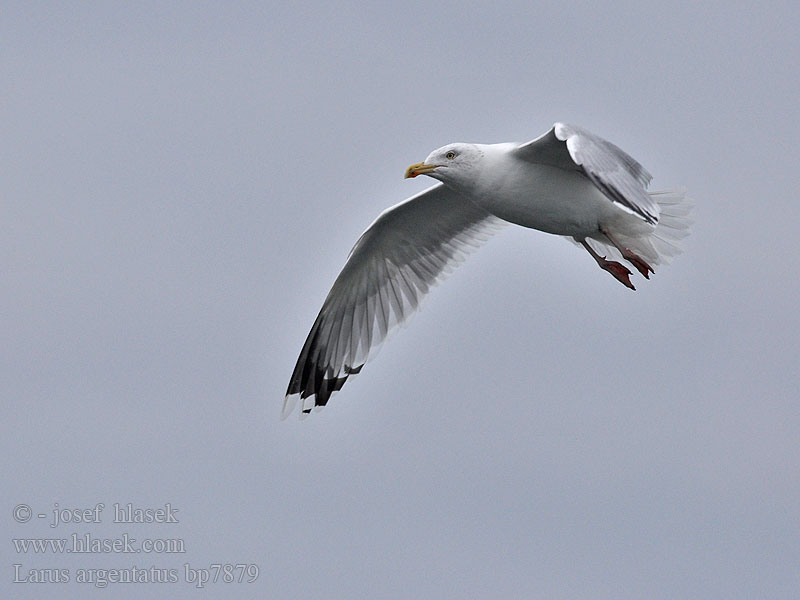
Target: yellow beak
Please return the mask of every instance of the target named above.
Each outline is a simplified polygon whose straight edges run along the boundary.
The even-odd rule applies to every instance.
[[[417,176],[429,173],[436,169],[438,165],[427,165],[423,162],[421,163],[417,163],[409,166],[405,173],[404,178],[413,178]]]

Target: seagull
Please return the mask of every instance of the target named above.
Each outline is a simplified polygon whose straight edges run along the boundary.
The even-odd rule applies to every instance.
[[[557,122],[548,132],[530,142],[489,144],[452,143],[435,150],[422,162],[407,167],[405,178],[426,175],[440,182],[383,212],[358,239],[326,299],[304,344],[290,380],[282,411],[282,419],[291,414],[300,399],[300,418],[325,406],[333,393],[340,390],[348,378],[359,373],[368,358],[390,333],[412,315],[425,295],[470,253],[506,224],[510,223],[565,237],[583,247],[599,266],[628,289],[635,290],[624,260],[648,280],[656,265],[664,264],[681,251],[679,243],[689,232],[691,205],[683,190],[647,192],[652,177],[638,162],[615,145],[577,126]]]

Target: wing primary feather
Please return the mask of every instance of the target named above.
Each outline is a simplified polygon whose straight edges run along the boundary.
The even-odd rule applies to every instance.
[[[396,279],[399,277],[399,273],[391,262],[387,260],[384,262],[387,273],[388,284],[391,291],[391,295],[392,307],[395,313],[396,318],[398,322],[402,321],[403,315],[403,308],[402,295],[398,292]]]
[[[307,337],[289,383],[282,416],[286,416],[294,405],[293,395],[301,397],[300,416],[308,414],[313,408],[326,405],[332,395],[340,390],[350,376],[358,374],[375,349],[418,308],[422,297],[472,251],[488,239],[496,230],[497,219],[448,188],[437,185],[383,212],[359,238],[350,253]]]

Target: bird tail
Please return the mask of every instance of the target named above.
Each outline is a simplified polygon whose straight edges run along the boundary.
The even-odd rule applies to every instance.
[[[681,241],[690,234],[690,227],[694,221],[692,213],[693,207],[693,201],[687,197],[685,188],[652,192],[648,192],[659,206],[660,216],[657,224],[651,235],[644,240],[648,242],[656,256],[655,263],[660,264],[669,264],[673,258],[682,252]]]
[[[626,235],[622,232],[614,233],[617,240],[642,258],[650,265],[669,264],[673,258],[682,252],[681,241],[689,235],[692,218],[693,201],[686,197],[686,189],[674,189],[647,193],[659,205],[660,215],[656,226],[647,230],[643,229],[635,235]],[[587,238],[586,241],[601,255],[617,261],[622,260],[621,253],[604,239]]]

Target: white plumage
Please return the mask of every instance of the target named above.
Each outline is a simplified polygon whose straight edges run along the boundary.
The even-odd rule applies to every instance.
[[[430,288],[507,222],[567,237],[586,248],[600,266],[632,290],[631,271],[611,258],[628,260],[646,278],[656,265],[666,263],[680,251],[679,241],[689,233],[691,206],[683,191],[646,192],[651,176],[640,164],[616,146],[580,128],[558,122],[545,135],[525,144],[451,144],[433,151],[424,161],[407,168],[406,178],[424,174],[442,182],[383,212],[358,240],[329,293],[301,351],[287,390],[281,417],[291,414],[299,396],[302,416],[326,404],[332,393],[341,389],[348,377],[359,372],[371,353],[397,325],[408,319]]]

